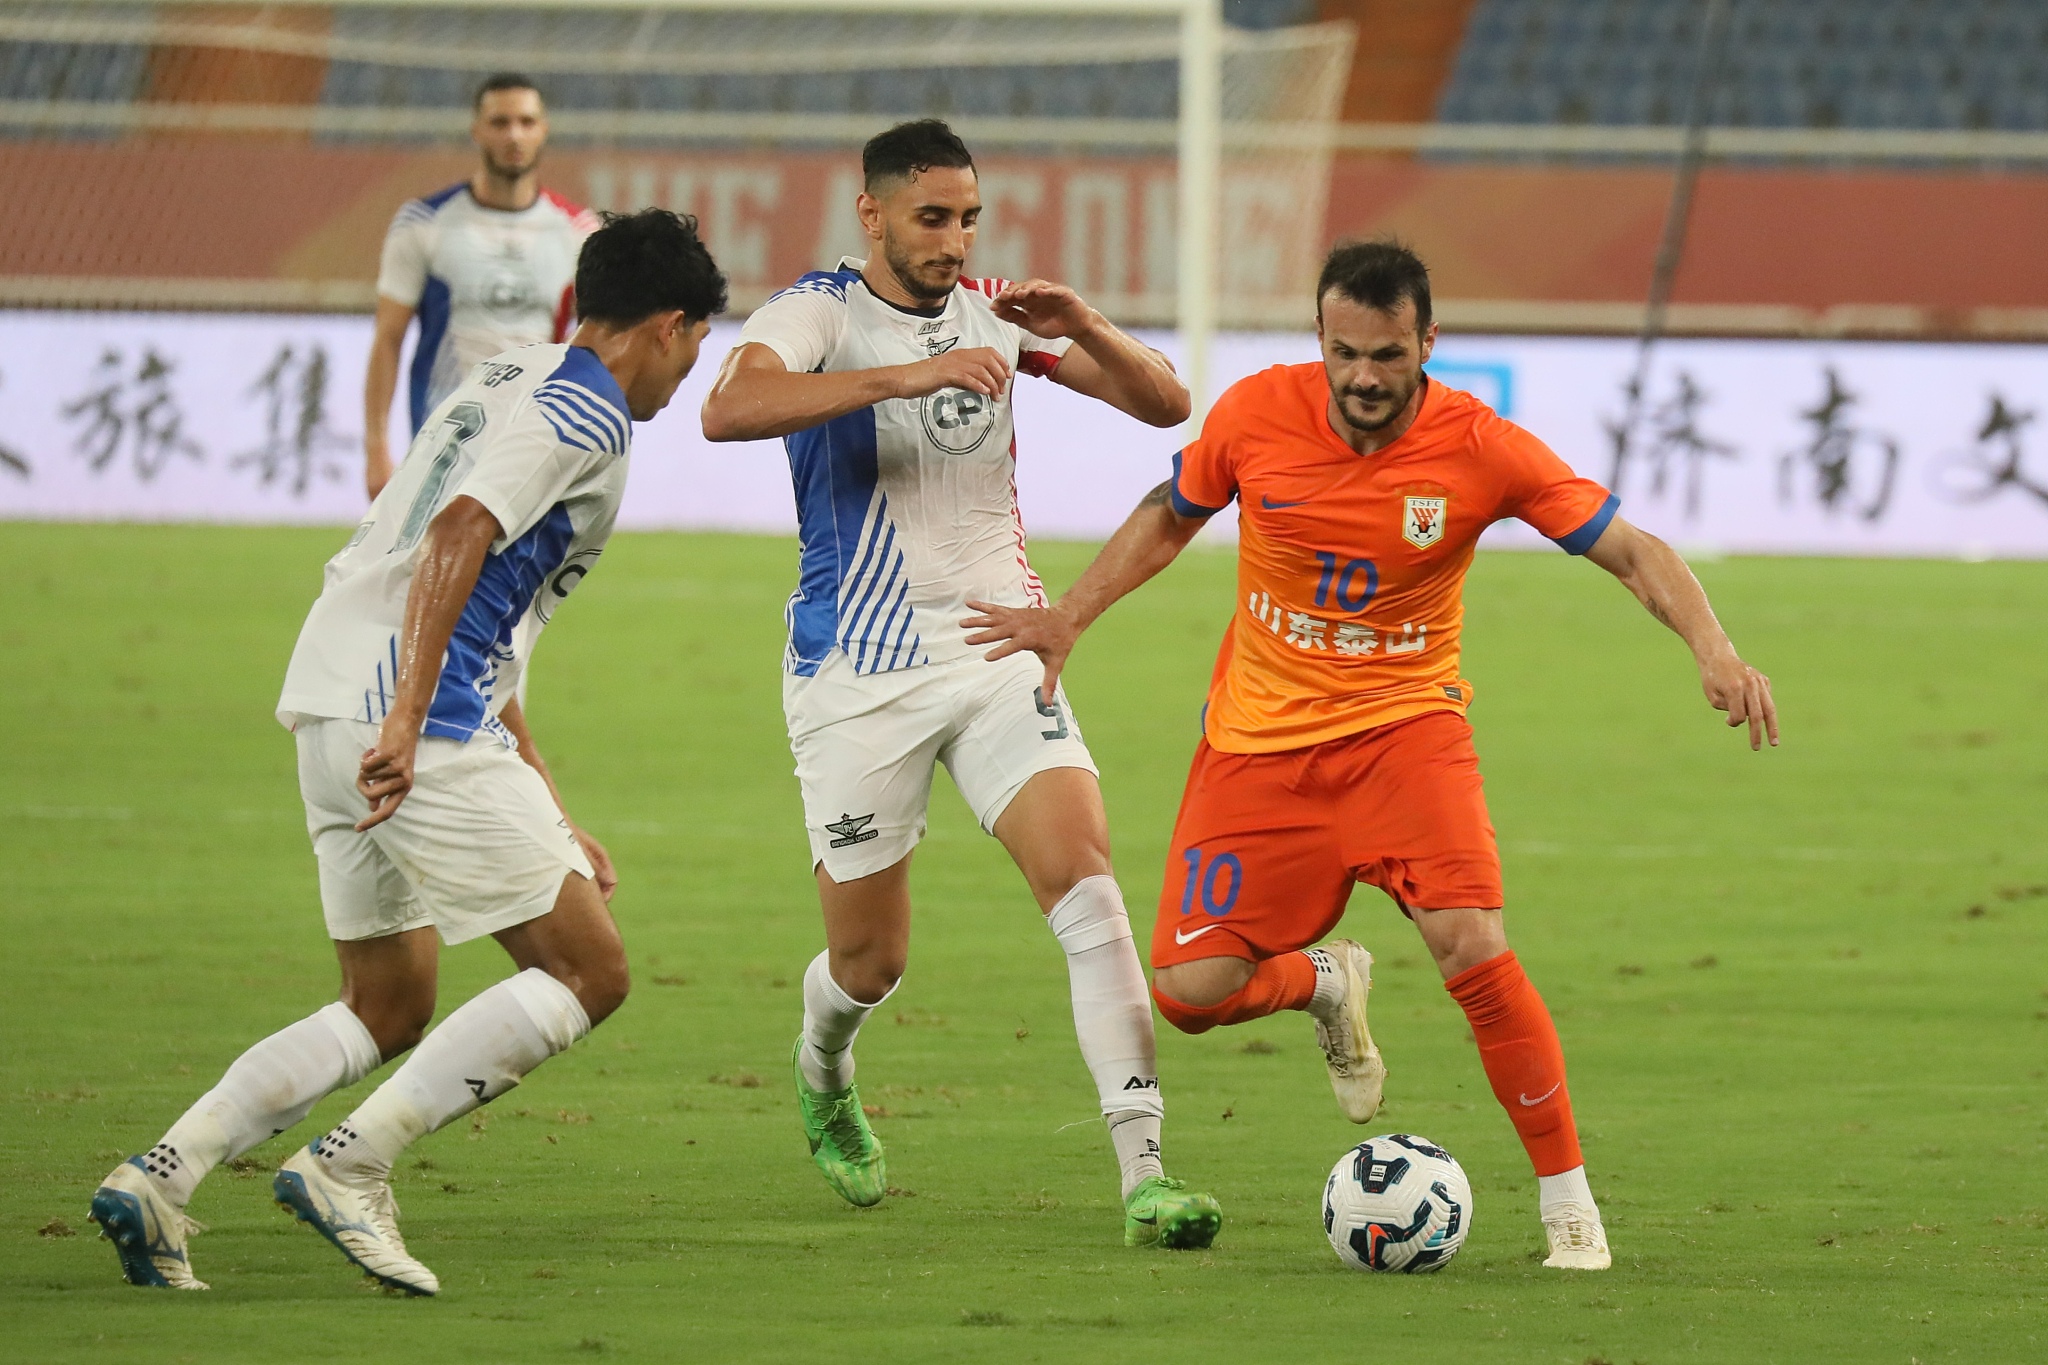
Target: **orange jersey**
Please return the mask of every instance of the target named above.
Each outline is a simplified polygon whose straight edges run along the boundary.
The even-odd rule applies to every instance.
[[[1463,582],[1480,534],[1496,520],[1517,516],[1577,555],[1592,547],[1613,516],[1618,499],[1573,471],[1541,441],[1462,391],[1427,381],[1416,421],[1396,441],[1372,455],[1357,455],[1328,426],[1328,385],[1321,363],[1274,366],[1232,385],[1210,412],[1199,438],[1176,457],[1172,503],[1183,516],[1211,515],[1235,498],[1240,502],[1239,599],[1212,678],[1204,730],[1211,747],[1230,754],[1298,749],[1431,711],[1465,712],[1472,688],[1459,674]]]

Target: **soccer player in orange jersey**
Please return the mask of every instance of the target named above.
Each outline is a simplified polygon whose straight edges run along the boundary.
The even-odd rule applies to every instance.
[[[1423,374],[1436,337],[1426,266],[1402,245],[1379,242],[1341,245],[1328,257],[1317,291],[1321,363],[1275,366],[1232,385],[1176,460],[1174,477],[1147,496],[1073,587],[1051,608],[976,607],[974,644],[995,644],[991,659],[1028,649],[1042,658],[1048,695],[1078,635],[1108,606],[1158,573],[1232,498],[1240,502],[1239,602],[1215,667],[1199,743],[1177,821],[1153,942],[1154,996],[1166,1019],[1191,1034],[1289,1009],[1312,1015],[1341,1109],[1362,1124],[1377,1110],[1385,1071],[1365,1025],[1371,954],[1347,939],[1316,946],[1340,921],[1354,882],[1380,887],[1414,923],[1471,1025],[1488,1079],[1534,1164],[1552,1268],[1606,1269],[1612,1260],[1580,1152],[1558,1036],[1546,1006],[1506,943],[1500,866],[1466,714],[1473,692],[1458,667],[1463,581],[1483,529],[1514,516],[1616,576],[1693,650],[1707,700],[1758,747],[1779,737],[1768,679],[1740,659],[1686,563],[1667,545],[1617,516],[1617,499],[1475,398]]]

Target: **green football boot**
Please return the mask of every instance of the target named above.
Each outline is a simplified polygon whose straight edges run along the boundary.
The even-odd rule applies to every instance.
[[[792,1062],[801,1115],[813,1160],[834,1190],[855,1206],[866,1207],[880,1203],[887,1189],[883,1147],[869,1125],[860,1102],[857,1085],[836,1091],[815,1091],[806,1083],[798,1059],[803,1043],[799,1037]]]
[[[1219,1202],[1208,1194],[1190,1193],[1184,1181],[1164,1176],[1146,1178],[1126,1199],[1125,1245],[1135,1247],[1154,1246],[1172,1249],[1205,1249],[1212,1244],[1223,1223]]]

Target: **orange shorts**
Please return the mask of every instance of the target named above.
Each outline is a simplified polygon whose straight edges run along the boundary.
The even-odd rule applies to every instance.
[[[1406,911],[1503,905],[1502,880],[1494,831],[1488,816],[1470,726],[1461,714],[1433,712],[1308,747],[1266,754],[1232,754],[1198,746],[1178,816],[1153,939],[1154,967],[1222,955],[1260,960],[1313,945],[1337,926],[1355,882],[1378,886]]]

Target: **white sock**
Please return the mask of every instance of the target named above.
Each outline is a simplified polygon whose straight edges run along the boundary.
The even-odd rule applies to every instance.
[[[1163,1175],[1160,1144],[1161,1120],[1160,1115],[1136,1111],[1124,1111],[1105,1116],[1121,1170],[1121,1194],[1126,1199],[1144,1179]]]
[[[253,1045],[233,1062],[216,1086],[194,1103],[145,1157],[145,1169],[159,1180],[166,1196],[181,1209],[188,1203],[198,1183],[211,1169],[301,1122],[320,1099],[367,1076],[381,1064],[380,1050],[363,1024],[343,1003],[336,1002]]]
[[[853,999],[830,974],[829,951],[818,954],[807,967],[803,984],[804,1007],[803,1042],[797,1058],[806,1084],[815,1091],[841,1091],[852,1085],[855,1068],[852,1045],[866,1017],[894,992],[894,986],[878,1000],[867,1005]]]
[[[589,1018],[573,992],[543,971],[533,967],[495,985],[464,1004],[432,1031],[399,1069],[338,1126],[313,1145],[337,1175],[359,1182],[387,1179],[392,1163],[408,1144],[515,1087],[525,1075],[590,1032]]]
[[[1548,1176],[1539,1176],[1539,1217],[1548,1217],[1559,1207],[1566,1204],[1576,1204],[1593,1211],[1597,1217],[1597,1208],[1586,1177],[1585,1167],[1581,1165],[1566,1172]]]
[[[1049,912],[1047,923],[1067,954],[1073,1010],[1080,1049],[1097,1086],[1102,1111],[1109,1120],[1123,1170],[1125,1194],[1147,1175],[1159,1174],[1158,1143],[1163,1104],[1158,1081],[1151,1003],[1117,882],[1105,873],[1080,880]]]
[[[1321,949],[1307,949],[1304,954],[1314,966],[1316,974],[1314,992],[1306,1008],[1313,1017],[1327,1024],[1334,1021],[1344,1000],[1348,984],[1346,977],[1330,953]]]

